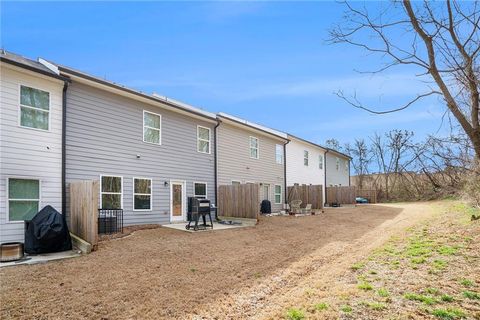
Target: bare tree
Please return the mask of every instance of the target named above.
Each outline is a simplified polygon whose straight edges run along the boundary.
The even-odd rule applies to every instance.
[[[371,13],[365,6],[355,5],[345,2],[346,10],[343,21],[330,31],[332,43],[344,43],[362,48],[370,52],[381,55],[387,61],[379,69],[368,72],[377,73],[398,66],[413,66],[419,70],[418,77],[428,76],[431,83],[426,92],[420,92],[409,101],[402,105],[385,111],[378,111],[361,103],[355,94],[347,97],[341,90],[336,94],[355,107],[377,114],[389,113],[402,110],[429,96],[437,96],[441,98],[468,137],[475,151],[476,158],[480,159],[480,119],[479,75],[480,69],[478,58],[480,47],[480,9],[477,2],[432,2],[428,1],[412,3],[408,0],[392,2],[386,7],[379,8],[379,12]],[[368,35],[368,42],[357,39]]]
[[[372,161],[372,155],[368,146],[364,139],[355,139],[353,145],[345,144],[344,149],[347,154],[352,157],[351,163],[358,180],[358,187],[363,188],[363,184],[364,178],[369,172],[369,167]]]

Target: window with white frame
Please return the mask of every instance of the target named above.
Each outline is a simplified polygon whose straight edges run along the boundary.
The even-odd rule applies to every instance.
[[[211,136],[210,133],[210,129],[205,127],[199,126],[197,128],[197,151],[203,153],[210,153],[210,140]]]
[[[346,159],[344,163],[345,165],[345,171],[347,171],[348,173],[349,169],[349,161],[347,160]]]
[[[249,138],[250,150],[250,157],[255,159],[259,159],[259,139],[255,137],[251,137]]]
[[[45,91],[21,85],[20,88],[20,126],[30,128],[48,131],[49,129],[50,97],[50,93]]]
[[[152,179],[144,178],[134,178],[134,191],[133,193],[134,211],[152,211]]]
[[[195,182],[194,185],[194,197],[206,199],[207,197],[207,184],[205,183]]]
[[[276,146],[276,153],[275,155],[276,159],[276,163],[279,164],[283,164],[283,156],[284,158],[283,152],[284,154],[283,146],[278,144]]]
[[[241,181],[232,180],[231,183],[233,185],[241,185]]]
[[[340,160],[337,156],[336,158],[336,170],[339,171],[340,165]]]
[[[33,218],[39,210],[40,200],[40,180],[26,179],[8,178],[8,221],[20,221],[29,220]]]
[[[322,170],[323,168],[323,155],[320,154],[319,157],[319,169]]]
[[[122,177],[118,176],[101,176],[101,209],[122,209],[123,195],[123,187],[122,185],[123,181]]]
[[[143,110],[143,141],[149,143],[157,144],[161,144],[161,115],[150,112]]]
[[[304,166],[308,166],[309,164],[309,151],[305,150],[304,151]]]
[[[275,200],[275,204],[281,204],[282,202],[282,186],[280,185],[275,185],[274,196]]]

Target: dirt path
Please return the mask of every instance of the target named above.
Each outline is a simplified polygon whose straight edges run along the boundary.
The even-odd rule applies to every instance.
[[[403,205],[383,205],[327,210],[325,214],[303,218],[287,217],[262,218],[257,227],[194,234],[161,228],[136,232],[127,238],[102,242],[98,251],[85,257],[40,265],[0,269],[0,319],[33,319],[188,319],[202,317],[208,319],[277,318],[280,311],[311,287],[327,287],[356,260],[381,244],[393,234],[432,214],[429,204],[407,204]]]
[[[198,313],[198,318],[207,319],[278,319],[286,307],[299,303],[306,290],[315,289],[320,297],[323,290],[326,295],[335,293],[336,279],[349,270],[354,263],[366,257],[371,251],[385,243],[393,235],[402,233],[407,228],[430,217],[433,213],[431,203],[392,204],[387,207],[402,209],[401,213],[391,220],[386,221],[354,241],[345,241],[333,242],[313,252],[309,255],[270,276],[254,287],[244,289],[236,294],[210,304],[211,307],[205,309]]]

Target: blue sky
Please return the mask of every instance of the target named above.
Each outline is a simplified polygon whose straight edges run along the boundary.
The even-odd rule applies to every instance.
[[[414,71],[398,68],[380,76],[362,75],[354,70],[373,70],[380,66],[379,57],[349,46],[327,44],[328,30],[333,24],[341,21],[343,6],[334,2],[229,2],[87,2],[81,3],[53,2],[47,3],[1,2],[1,46],[5,49],[31,58],[42,57],[149,93],[154,92],[215,112],[222,111],[321,143],[332,137],[344,142],[393,129],[413,130],[419,140],[426,135],[445,132],[445,127],[439,130],[445,107],[435,99],[425,100],[405,111],[383,116],[372,115],[352,107],[334,95],[335,91],[356,92],[358,97],[368,104],[382,108],[400,105],[421,92],[422,83],[414,77]],[[377,10],[381,3],[368,3],[370,10]]]

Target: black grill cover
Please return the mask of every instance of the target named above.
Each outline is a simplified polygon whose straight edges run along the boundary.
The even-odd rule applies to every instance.
[[[263,200],[261,203],[261,207],[260,212],[263,214],[270,214],[272,212],[271,207],[271,202],[268,200]]]
[[[71,239],[69,231],[65,221],[60,213],[49,205],[38,212],[33,218],[33,219],[25,223],[25,253],[34,254],[58,252],[70,250],[72,249]]]

